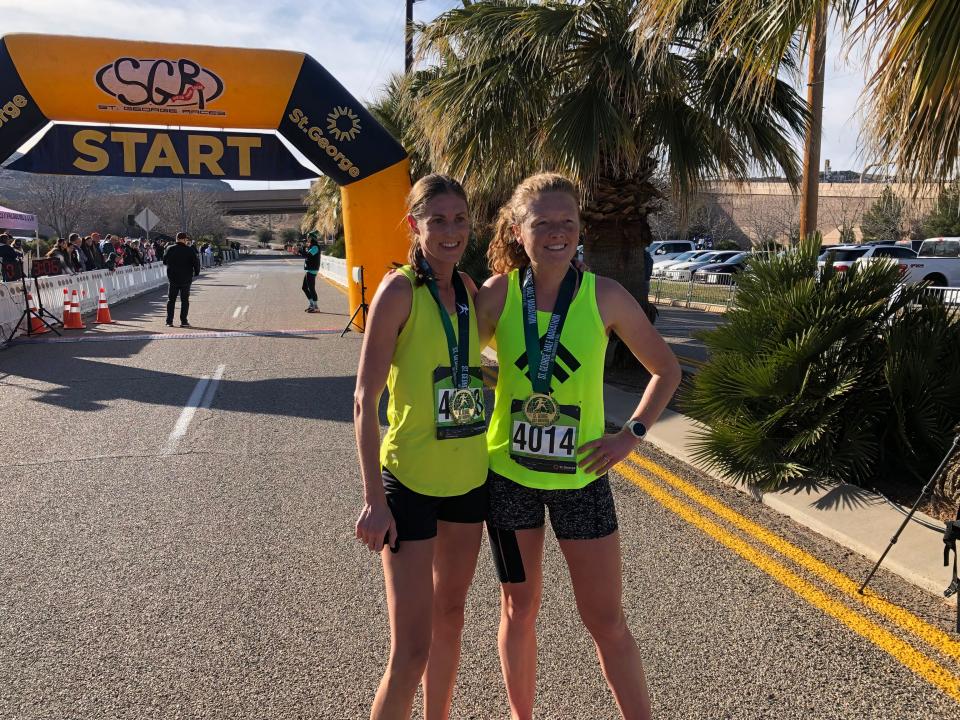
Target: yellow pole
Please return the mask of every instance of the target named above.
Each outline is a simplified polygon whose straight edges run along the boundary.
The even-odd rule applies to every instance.
[[[341,188],[347,266],[349,306],[351,314],[361,304],[361,288],[353,279],[353,268],[363,267],[366,290],[364,297],[369,305],[383,277],[396,263],[405,264],[410,241],[405,222],[406,209],[405,201],[410,189],[409,160],[404,160],[364,179]],[[363,329],[363,312],[354,320],[359,329]]]

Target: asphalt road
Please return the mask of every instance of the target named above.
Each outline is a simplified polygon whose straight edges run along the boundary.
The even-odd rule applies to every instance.
[[[80,341],[20,343],[0,353],[0,411],[5,457],[0,496],[0,719],[365,718],[386,657],[388,630],[379,560],[352,538],[361,498],[350,409],[361,336],[338,337],[348,318],[346,297],[328,282],[318,281],[322,314],[304,314],[300,262],[289,257],[258,256],[205,274],[194,287],[191,331],[164,328],[160,291],[111,309],[118,325],[71,334]],[[957,713],[960,653],[951,606],[880,571],[867,601],[852,596],[843,578],[862,579],[871,564],[649,448],[613,478],[621,527],[627,615],[643,652],[656,718],[925,719]],[[538,717],[593,720],[619,717],[575,610],[563,561],[553,540],[548,541],[540,638]],[[470,595],[454,718],[509,718],[496,652],[498,592],[485,547]]]

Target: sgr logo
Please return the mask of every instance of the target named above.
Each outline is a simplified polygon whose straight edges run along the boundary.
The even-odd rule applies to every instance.
[[[327,123],[328,131],[339,141],[352,141],[359,134],[362,129],[357,115],[349,108],[345,106],[337,106],[327,117]]]
[[[22,108],[27,107],[28,101],[26,97],[18,94],[11,99],[0,106],[0,126],[20,116]]]
[[[101,109],[113,109],[190,114],[225,115],[222,111],[207,110],[207,105],[221,96],[224,90],[224,84],[220,77],[193,60],[182,58],[176,60],[162,59],[141,59],[122,57],[99,69],[94,78],[100,89],[118,100],[123,107],[100,105]]]

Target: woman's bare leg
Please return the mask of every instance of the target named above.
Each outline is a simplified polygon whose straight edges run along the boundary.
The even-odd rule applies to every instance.
[[[433,582],[434,586],[432,626],[432,639],[426,672],[423,676],[425,720],[447,720],[449,713],[459,663],[465,599],[474,575],[481,542],[483,523],[454,523],[439,520],[433,564]]]
[[[403,542],[398,553],[393,554],[387,546],[381,552],[391,630],[391,647],[388,665],[378,688],[371,712],[371,720],[407,720],[410,716],[415,693],[428,660],[431,638],[433,587],[433,561],[435,538],[425,540]]]
[[[544,527],[515,531],[523,563],[526,579],[524,583],[505,583],[501,585],[501,617],[498,638],[498,644],[502,668],[513,720],[532,720],[536,681],[537,646],[535,626],[542,596],[542,568],[544,537]]]
[[[650,704],[639,649],[627,625],[622,606],[621,592],[622,584],[619,532],[615,532],[605,537],[592,540],[560,540],[559,544],[568,564],[579,613],[584,623],[594,640],[603,673],[625,720],[648,720],[651,716]]]

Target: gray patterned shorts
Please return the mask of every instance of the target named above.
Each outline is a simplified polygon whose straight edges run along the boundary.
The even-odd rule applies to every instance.
[[[551,526],[558,539],[596,539],[604,537],[616,531],[618,527],[615,507],[608,476],[604,475],[583,488],[572,490],[544,490],[529,488],[490,471],[488,477],[490,508],[488,523],[493,527],[504,530],[516,530],[538,528],[545,525],[545,508],[549,508]]]

